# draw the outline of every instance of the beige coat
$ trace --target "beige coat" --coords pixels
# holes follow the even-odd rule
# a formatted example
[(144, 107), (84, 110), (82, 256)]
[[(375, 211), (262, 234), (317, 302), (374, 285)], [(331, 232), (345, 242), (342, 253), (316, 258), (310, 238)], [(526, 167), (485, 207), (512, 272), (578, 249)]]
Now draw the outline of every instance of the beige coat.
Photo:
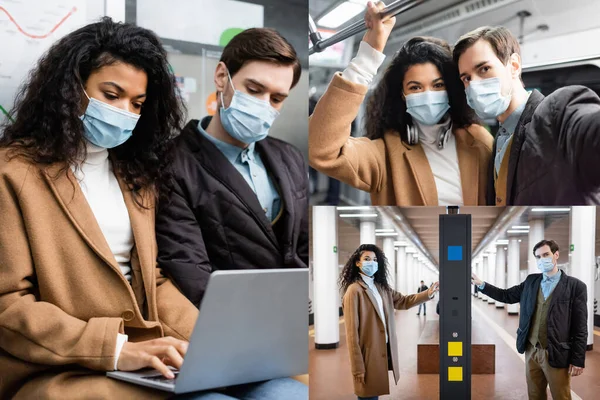
[(62, 399), (81, 398), (166, 398), (166, 392), (153, 391), (104, 377), (105, 372), (113, 370), (117, 333), (129, 334), (129, 342), (169, 336), (188, 340), (199, 312), (158, 269), (156, 263), (157, 248), (155, 240), (153, 200), (147, 199), (150, 209), (142, 209), (135, 204), (131, 191), (120, 181), (131, 222), (135, 243), (131, 256), (132, 284), (125, 279), (71, 170), (59, 173), (60, 165), (53, 165), (44, 169), (20, 159), (6, 160), (7, 149), (0, 150), (0, 399), (14, 396), (21, 399), (46, 398)]
[[(326, 92), (319, 101), (309, 122), (309, 160), (311, 166), (327, 175), (344, 182), (358, 189), (371, 193), (371, 201), (373, 205), (419, 206), (438, 206), (438, 195), (433, 174), (422, 146), (418, 144), (412, 146), (402, 141), (398, 132), (387, 131), (382, 139), (371, 140), (364, 137), (358, 138), (350, 137), (351, 125), (357, 114), (369, 87), (347, 81), (338, 73), (334, 77)], [(472, 125), (465, 129), (452, 129), (456, 139), (458, 160), (462, 186), (464, 206), (485, 205), (487, 174), (492, 151), (493, 137), (480, 125)]]
[(365, 282), (360, 279), (348, 287), (343, 299), (343, 305), (347, 345), (349, 350), (352, 374), (356, 376), (360, 374), (365, 374), (365, 383), (361, 384), (354, 380), (354, 388), (356, 396), (371, 397), (389, 394), (388, 363), (386, 337), (382, 318), (385, 318), (391, 354), (395, 384), (399, 379), (399, 370), (398, 351), (394, 315), (394, 309), (407, 309), (425, 302), (429, 300), (427, 291), (416, 294), (405, 296), (395, 291), (387, 292), (378, 287), (382, 300), (385, 317), (380, 316), (376, 300), (369, 290)]

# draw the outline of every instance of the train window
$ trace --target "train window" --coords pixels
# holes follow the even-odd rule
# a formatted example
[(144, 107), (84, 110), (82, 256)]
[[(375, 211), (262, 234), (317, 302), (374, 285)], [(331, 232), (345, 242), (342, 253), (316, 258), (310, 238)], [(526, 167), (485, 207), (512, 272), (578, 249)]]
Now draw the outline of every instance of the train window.
[(522, 76), (525, 86), (528, 90), (535, 89), (539, 90), (542, 94), (547, 95), (564, 86), (577, 85), (581, 85), (586, 86), (593, 90), (600, 95), (600, 66), (592, 64), (585, 64), (568, 67), (547, 69), (535, 71), (524, 71)]

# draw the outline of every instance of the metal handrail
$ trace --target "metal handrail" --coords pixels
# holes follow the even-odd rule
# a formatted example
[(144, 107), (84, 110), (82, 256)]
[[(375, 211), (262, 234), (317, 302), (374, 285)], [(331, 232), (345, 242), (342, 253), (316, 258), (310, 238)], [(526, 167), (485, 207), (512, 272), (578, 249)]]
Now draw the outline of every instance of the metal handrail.
[[(327, 39), (321, 39), (319, 34), (319, 36), (316, 43), (312, 36), (317, 37), (314, 33), (318, 34), (315, 23), (309, 15), (309, 30), (313, 46), (309, 50), (309, 55), (320, 52), (333, 45), (357, 34), (367, 29), (364, 19), (353, 23), (339, 31)], [(382, 10), (379, 14), (382, 19), (390, 18), (407, 11), (428, 0), (398, 0), (391, 3)]]

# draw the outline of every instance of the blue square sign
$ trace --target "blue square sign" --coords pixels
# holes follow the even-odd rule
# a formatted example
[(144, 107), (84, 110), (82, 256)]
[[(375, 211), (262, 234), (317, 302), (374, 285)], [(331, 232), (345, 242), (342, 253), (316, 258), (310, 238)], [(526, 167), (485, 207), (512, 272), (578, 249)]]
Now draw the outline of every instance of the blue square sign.
[(463, 259), (462, 250), (462, 246), (448, 246), (448, 261), (460, 261)]

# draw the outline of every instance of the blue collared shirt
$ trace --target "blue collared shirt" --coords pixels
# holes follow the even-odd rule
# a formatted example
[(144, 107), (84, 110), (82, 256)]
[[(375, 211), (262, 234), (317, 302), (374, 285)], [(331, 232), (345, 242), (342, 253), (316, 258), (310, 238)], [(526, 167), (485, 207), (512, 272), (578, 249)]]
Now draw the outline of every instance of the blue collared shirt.
[(202, 125), (208, 126), (210, 116), (207, 117), (198, 123), (198, 129), (202, 135), (217, 147), (242, 176), (256, 195), (267, 218), (271, 221), (275, 220), (279, 213), (281, 208), (281, 200), (278, 192), (259, 154), (255, 149), (255, 143), (250, 144), (247, 148), (243, 149), (237, 146), (221, 141), (207, 133)]
[(526, 100), (510, 114), (504, 122), (500, 124), (500, 128), (498, 132), (498, 137), (496, 147), (496, 153), (494, 161), (496, 174), (500, 173), (499, 172), (502, 161), (506, 154), (506, 151), (511, 138), (515, 131), (518, 123), (521, 117), (527, 102)]
[[(559, 281), (562, 274), (562, 271), (559, 270), (555, 275), (549, 276), (544, 273), (541, 284), (542, 293), (544, 297), (545, 301), (550, 295), (555, 288)], [(483, 290), (485, 286), (485, 282), (482, 282), (482, 284), (477, 286), (479, 290)]]
[(549, 276), (544, 273), (543, 274), (541, 285), (541, 289), (545, 300), (547, 299), (555, 288), (559, 281), (562, 274), (562, 271), (559, 270), (555, 275)]

